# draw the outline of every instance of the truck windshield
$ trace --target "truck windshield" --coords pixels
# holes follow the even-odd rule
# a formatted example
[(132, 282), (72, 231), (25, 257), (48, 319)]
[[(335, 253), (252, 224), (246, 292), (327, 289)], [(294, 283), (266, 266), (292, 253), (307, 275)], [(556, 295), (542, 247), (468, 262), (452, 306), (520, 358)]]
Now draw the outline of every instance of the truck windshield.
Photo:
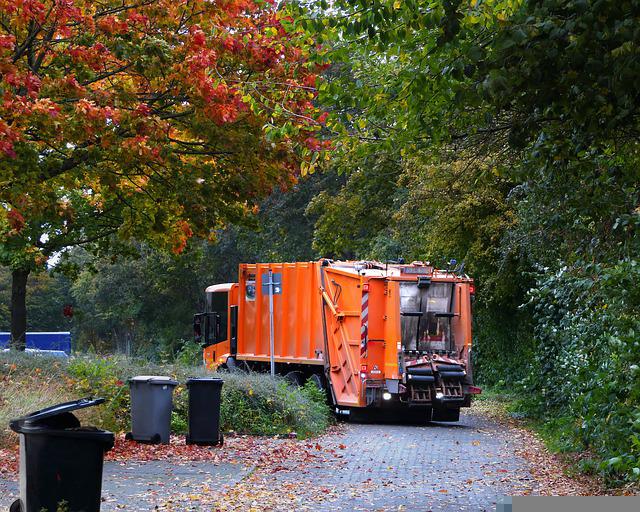
[(419, 289), (415, 282), (400, 283), (401, 319), (401, 329), (402, 343), (405, 350), (432, 351), (448, 351), (452, 349), (453, 343), (451, 332), (451, 319), (453, 283), (432, 283), (427, 287)]
[(207, 312), (211, 314), (209, 324), (209, 332), (207, 338), (207, 342), (212, 344), (227, 340), (228, 306), (228, 291), (220, 291), (222, 292), (207, 293)]

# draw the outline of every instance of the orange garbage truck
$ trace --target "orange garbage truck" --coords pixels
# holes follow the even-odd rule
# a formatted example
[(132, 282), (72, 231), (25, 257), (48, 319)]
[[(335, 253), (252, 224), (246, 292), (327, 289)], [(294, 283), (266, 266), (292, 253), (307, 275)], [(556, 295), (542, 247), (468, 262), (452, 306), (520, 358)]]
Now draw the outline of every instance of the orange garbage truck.
[(353, 414), (365, 410), (398, 411), (436, 421), (459, 421), (460, 407), (470, 407), (471, 395), (481, 391), (473, 385), (471, 362), (472, 339), (471, 319), (474, 290), (473, 280), (460, 270), (438, 270), (423, 262), (405, 263), (364, 261), (337, 261), (324, 259), (311, 262), (240, 264), (238, 283), (215, 284), (206, 288), (206, 310), (194, 316), (194, 337), (204, 346), (203, 359), (206, 367), (268, 371), (282, 375), (299, 385), (310, 379), (326, 391), (338, 413)]

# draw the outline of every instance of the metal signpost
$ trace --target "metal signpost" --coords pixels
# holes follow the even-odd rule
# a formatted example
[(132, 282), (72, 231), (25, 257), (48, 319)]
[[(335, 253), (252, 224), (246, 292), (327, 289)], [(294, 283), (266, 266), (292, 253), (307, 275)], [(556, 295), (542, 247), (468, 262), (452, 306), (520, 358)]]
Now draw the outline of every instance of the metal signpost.
[(273, 299), (273, 274), (270, 268), (268, 274), (269, 278), (268, 282), (269, 288), (269, 306), (270, 328), (270, 371), (272, 376), (275, 376), (274, 346), (274, 322)]
[(267, 274), (263, 274), (262, 279), (262, 289), (263, 295), (268, 293), (269, 299), (269, 311), (270, 333), (270, 367), (271, 375), (275, 377), (274, 343), (274, 305), (273, 298), (274, 294), (281, 294), (282, 289), (281, 286), (281, 274), (279, 273), (274, 274), (270, 268)]

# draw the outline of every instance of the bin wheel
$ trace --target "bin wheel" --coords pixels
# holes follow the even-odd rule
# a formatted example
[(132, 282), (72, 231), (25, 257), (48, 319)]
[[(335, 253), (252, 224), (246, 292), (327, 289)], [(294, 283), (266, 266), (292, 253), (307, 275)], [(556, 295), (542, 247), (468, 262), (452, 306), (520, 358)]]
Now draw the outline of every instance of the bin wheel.
[(125, 440), (133, 440), (133, 436), (132, 432), (127, 432), (125, 435)]
[(10, 506), (9, 508), (9, 512), (22, 512), (22, 504), (20, 499), (16, 499)]
[(222, 433), (220, 433), (220, 436), (218, 442), (217, 441), (216, 445), (222, 447), (224, 444), (224, 437)]
[(151, 437), (150, 442), (152, 444), (159, 444), (161, 441), (161, 435), (157, 433)]

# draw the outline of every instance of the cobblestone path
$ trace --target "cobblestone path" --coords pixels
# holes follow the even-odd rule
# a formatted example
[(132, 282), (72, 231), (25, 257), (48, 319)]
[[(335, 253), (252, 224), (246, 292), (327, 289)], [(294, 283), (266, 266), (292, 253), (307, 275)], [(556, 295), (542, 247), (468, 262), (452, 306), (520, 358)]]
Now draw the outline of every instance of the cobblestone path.
[[(423, 425), (373, 424), (346, 424), (338, 431), (319, 440), (323, 451), (335, 453), (335, 457), (306, 464), (298, 462), (280, 467), (195, 462), (178, 466), (168, 461), (118, 463), (105, 463), (102, 511), (187, 510), (300, 511), (414, 511), (419, 512), (494, 511), (496, 499), (504, 495), (529, 493), (534, 486), (527, 462), (516, 454), (520, 441), (509, 428), (477, 414), (462, 415), (460, 423)], [(5, 510), (18, 493), (17, 481), (0, 479), (0, 510)]]

